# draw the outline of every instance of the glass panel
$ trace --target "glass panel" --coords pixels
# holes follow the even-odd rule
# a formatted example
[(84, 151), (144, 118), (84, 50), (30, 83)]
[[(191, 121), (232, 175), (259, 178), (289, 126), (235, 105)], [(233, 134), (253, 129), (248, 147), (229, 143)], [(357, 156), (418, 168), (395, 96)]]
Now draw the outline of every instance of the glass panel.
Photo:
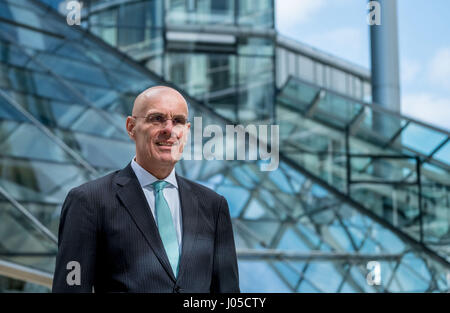
[(450, 244), (450, 212), (449, 208), (450, 198), (450, 189), (449, 185), (444, 185), (427, 180), (424, 180), (422, 187), (422, 204), (424, 215), (424, 241), (432, 243), (438, 243), (444, 246)]
[[(117, 126), (113, 124), (108, 120), (106, 119), (105, 115), (108, 116), (103, 112), (97, 112), (92, 109), (88, 109), (83, 112), (81, 116), (70, 126), (71, 130), (75, 131), (88, 133), (94, 135), (98, 135), (103, 136), (108, 138), (112, 138), (128, 141), (128, 137), (125, 130), (119, 130)], [(125, 119), (125, 117), (122, 118)]]
[(33, 28), (38, 28), (44, 30), (48, 32), (55, 32), (52, 23), (45, 19), (43, 19), (37, 14), (36, 10), (30, 10), (26, 4), (21, 5), (17, 2), (9, 1), (8, 3), (0, 2), (0, 17), (9, 20), (15, 20), (20, 21), (20, 23)]
[(221, 24), (226, 25), (233, 24), (235, 11), (234, 5), (235, 1), (231, 0), (222, 0), (218, 1), (208, 0), (186, 1), (170, 0), (166, 2), (166, 24)]
[(450, 165), (450, 141), (449, 141), (435, 153), (433, 157), (438, 160), (447, 164)]
[(302, 111), (306, 110), (309, 106), (314, 98), (318, 94), (319, 88), (302, 84), (298, 84), (292, 79), (290, 79), (282, 90), (280, 94), (277, 98), (277, 101)]
[(411, 123), (402, 132), (402, 142), (405, 146), (413, 149), (422, 153), (426, 155), (430, 154), (437, 146), (445, 140), (447, 136), (441, 133), (423, 127), (415, 123)]
[(10, 68), (8, 69), (1, 65), (0, 66), (0, 71), (5, 75), (4, 79), (0, 79), (0, 86), (6, 89), (13, 89), (17, 91), (35, 94), (42, 97), (51, 98), (62, 101), (69, 101), (76, 102), (77, 100), (57, 81), (52, 77), (48, 75), (16, 68)]
[(282, 261), (278, 261), (280, 262), (273, 262), (273, 265), (276, 270), (284, 279), (286, 281), (290, 288), (294, 289), (298, 282), (300, 277), (300, 273), (298, 272), (291, 266), (286, 262)]
[(250, 195), (249, 191), (243, 188), (227, 186), (220, 186), (217, 190), (217, 192), (225, 197), (228, 201), (231, 217), (235, 217), (239, 216), (244, 206), (248, 200)]
[(287, 250), (299, 252), (307, 252), (311, 251), (313, 247), (309, 246), (307, 242), (303, 242), (299, 237), (294, 231), (293, 229), (290, 229), (285, 232), (284, 233), (277, 247), (279, 249), (283, 250)]
[[(59, 204), (70, 188), (75, 187), (77, 183), (80, 184), (84, 180), (92, 177), (87, 175), (80, 168), (70, 164), (61, 164), (36, 161), (37, 160), (30, 161), (7, 158), (2, 158), (0, 165), (2, 185), (12, 197), (21, 202), (29, 202)], [(49, 173), (54, 173), (54, 175), (49, 175)]]
[(4, 276), (0, 275), (0, 290), (6, 293), (10, 293), (14, 292), (15, 293), (19, 292), (30, 293), (50, 293), (51, 289), (43, 286), (32, 283), (14, 279)]
[(51, 161), (62, 162), (66, 162), (72, 159), (67, 154), (47, 136), (43, 136), (35, 126), (28, 124), (21, 124), (16, 127), (14, 132), (4, 141), (0, 145), (0, 149), (2, 153), (12, 156), (26, 158), (34, 158)]
[(276, 220), (277, 216), (271, 211), (268, 208), (264, 203), (263, 201), (253, 200), (248, 204), (248, 205), (243, 216), (245, 219), (254, 220)]
[(240, 220), (240, 224), (241, 224), (257, 239), (259, 243), (264, 243), (264, 247), (271, 247), (271, 244), (280, 229), (280, 223), (276, 222), (260, 220)]
[(390, 182), (413, 183), (417, 182), (416, 160), (410, 158), (366, 157), (352, 156), (350, 159), (351, 181), (371, 181)]
[(238, 54), (242, 55), (274, 56), (274, 48), (273, 41), (268, 39), (255, 37), (239, 37)]
[(12, 42), (19, 42), (23, 46), (27, 48), (32, 48), (41, 51), (46, 50), (50, 50), (55, 48), (64, 42), (57, 35), (53, 36), (39, 32), (34, 30), (21, 27), (16, 27), (1, 21), (0, 22), (0, 37), (7, 41)]
[(260, 28), (274, 28), (274, 15), (273, 0), (260, 0), (256, 1), (248, 0), (241, 0), (237, 1), (238, 5), (238, 24), (249, 27)]
[(23, 66), (28, 62), (30, 58), (26, 55), (21, 52), (17, 47), (5, 41), (1, 40), (0, 41), (0, 51), (2, 51), (0, 54), (0, 59), (1, 63), (6, 64), (4, 63), (9, 64), (17, 66)]
[[(135, 148), (133, 142), (118, 142), (120, 141), (101, 138), (79, 133), (75, 133), (74, 138), (77, 142), (80, 153), (89, 163), (95, 167), (115, 169), (122, 168), (128, 164), (135, 153)], [(100, 145), (103, 149), (97, 149)]]
[[(7, 260), (14, 260), (15, 263), (28, 266), (48, 272), (52, 272), (54, 268), (54, 263), (52, 260), (56, 254), (57, 248), (56, 242), (50, 239), (34, 224), (22, 214), (0, 193), (0, 258)], [(44, 263), (45, 256), (39, 258), (39, 254), (49, 254)], [(27, 257), (26, 254), (37, 254), (38, 257)], [(23, 254), (22, 258), (13, 254)]]
[(420, 240), (419, 199), (417, 186), (395, 186), (380, 184), (357, 184), (351, 186), (351, 197), (357, 201), (365, 204), (373, 212), (395, 226), (400, 228), (407, 233)]
[(104, 74), (102, 70), (96, 66), (94, 66), (91, 64), (84, 64), (84, 63), (53, 55), (43, 54), (42, 53), (34, 58), (52, 70), (55, 74), (68, 79), (72, 79), (84, 82), (84, 83), (92, 85), (97, 85), (101, 87), (111, 87)]
[(333, 95), (327, 93), (323, 99), (319, 102), (318, 107), (318, 112), (314, 112), (315, 116), (324, 122), (338, 127), (342, 129), (352, 121), (356, 115), (360, 112), (362, 105), (354, 101), (341, 97)]
[(393, 115), (390, 115), (375, 111), (371, 108), (368, 107), (366, 110), (366, 114), (363, 121), (358, 129), (357, 136), (361, 138), (382, 146), (388, 144), (393, 137), (407, 121)]
[(254, 261), (240, 260), (238, 265), (239, 271), (239, 280), (241, 292), (249, 293), (253, 293), (257, 292), (259, 293), (276, 292), (292, 292), (284, 283), (282, 279), (278, 276), (267, 262), (261, 261)]
[(335, 292), (337, 289), (342, 279), (342, 277), (336, 269), (339, 265), (335, 264), (332, 262), (312, 262), (306, 271), (305, 276), (311, 281), (315, 283), (313, 284), (323, 292)]

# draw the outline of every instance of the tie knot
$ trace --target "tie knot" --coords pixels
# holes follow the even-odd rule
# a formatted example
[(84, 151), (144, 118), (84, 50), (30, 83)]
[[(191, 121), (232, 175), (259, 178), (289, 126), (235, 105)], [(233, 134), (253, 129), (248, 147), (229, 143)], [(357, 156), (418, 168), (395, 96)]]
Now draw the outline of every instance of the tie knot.
[(159, 181), (155, 181), (152, 185), (156, 192), (158, 192), (165, 188), (168, 184), (168, 182), (160, 180)]

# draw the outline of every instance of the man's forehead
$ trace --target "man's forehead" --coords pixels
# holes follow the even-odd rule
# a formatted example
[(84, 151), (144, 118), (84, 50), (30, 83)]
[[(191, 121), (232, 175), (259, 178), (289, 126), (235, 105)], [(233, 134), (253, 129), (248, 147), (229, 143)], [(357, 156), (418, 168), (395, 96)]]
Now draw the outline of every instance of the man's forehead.
[(182, 95), (174, 89), (161, 87), (162, 88), (154, 87), (146, 90), (139, 95), (136, 99), (134, 104), (133, 113), (138, 111), (147, 113), (153, 111), (158, 111), (163, 113), (180, 114), (187, 114), (188, 110), (186, 101)]
[(146, 114), (158, 114), (176, 116), (187, 116), (187, 110), (176, 110), (176, 111), (165, 108), (162, 109), (158, 108), (152, 108), (154, 107), (150, 108), (146, 111)]
[(150, 101), (148, 101), (147, 105), (144, 105), (144, 112), (149, 113), (159, 113), (175, 115), (185, 115), (188, 111), (187, 106), (185, 101), (166, 101), (169, 99), (163, 99), (157, 100), (153, 99)]

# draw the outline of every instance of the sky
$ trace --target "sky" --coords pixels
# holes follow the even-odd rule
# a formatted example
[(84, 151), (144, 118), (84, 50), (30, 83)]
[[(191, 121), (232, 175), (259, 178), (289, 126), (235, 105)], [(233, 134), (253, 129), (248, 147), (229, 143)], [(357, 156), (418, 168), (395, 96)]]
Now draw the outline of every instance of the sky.
[[(401, 108), (402, 114), (433, 124), (450, 131), (450, 0), (398, 0), (398, 15), (399, 49), (401, 92)], [(276, 27), (281, 34), (342, 58), (353, 63), (370, 69), (370, 53), (369, 30), (366, 20), (367, 12), (367, 0), (275, 0), (276, 6)]]

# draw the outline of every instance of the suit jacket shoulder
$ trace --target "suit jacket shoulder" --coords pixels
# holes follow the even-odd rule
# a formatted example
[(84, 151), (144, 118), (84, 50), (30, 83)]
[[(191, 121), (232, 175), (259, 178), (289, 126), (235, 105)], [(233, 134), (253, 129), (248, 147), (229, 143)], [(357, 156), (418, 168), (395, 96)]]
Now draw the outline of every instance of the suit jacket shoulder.
[(177, 174), (177, 179), (181, 180), (190, 186), (195, 194), (198, 196), (199, 195), (217, 200), (221, 200), (222, 196), (213, 190), (203, 185), (191, 180)]
[(84, 194), (95, 193), (100, 190), (111, 189), (113, 189), (113, 183), (115, 176), (122, 170), (117, 170), (110, 173), (90, 181), (84, 183), (78, 186), (73, 188), (71, 191), (76, 192), (81, 192)]

